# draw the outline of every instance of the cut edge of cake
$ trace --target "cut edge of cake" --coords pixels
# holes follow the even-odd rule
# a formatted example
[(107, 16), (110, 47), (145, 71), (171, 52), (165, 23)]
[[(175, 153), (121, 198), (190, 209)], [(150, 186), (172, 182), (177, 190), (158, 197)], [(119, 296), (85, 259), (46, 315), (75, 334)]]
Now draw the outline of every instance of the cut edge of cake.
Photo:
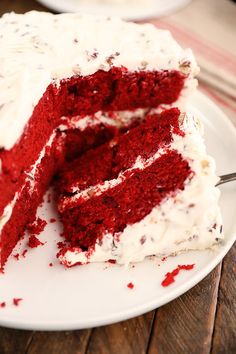
[[(129, 172), (127, 179), (139, 170), (145, 169), (168, 151), (177, 151), (188, 164), (192, 172), (184, 183), (184, 189), (170, 193), (141, 220), (132, 224), (127, 224), (121, 232), (109, 232), (105, 230), (102, 238), (96, 240), (95, 244), (85, 250), (81, 247), (66, 246), (60, 250), (58, 256), (61, 263), (69, 267), (79, 264), (84, 264), (92, 262), (102, 262), (112, 260), (120, 264), (126, 264), (133, 262), (142, 261), (145, 257), (154, 255), (161, 256), (170, 256), (188, 250), (197, 250), (210, 248), (219, 243), (223, 240), (222, 220), (218, 203), (220, 195), (219, 189), (215, 186), (219, 179), (216, 175), (214, 160), (207, 154), (202, 134), (202, 125), (199, 119), (190, 113), (180, 115), (180, 128), (184, 134), (173, 134), (173, 141), (168, 145), (159, 149), (148, 161), (138, 157)], [(76, 196), (80, 205), (90, 199), (103, 194), (109, 189), (114, 189), (118, 184), (122, 184), (126, 180), (124, 171), (115, 180), (105, 182), (84, 191), (78, 195), (66, 196), (59, 201), (59, 211), (63, 217), (63, 210), (76, 208)], [(77, 186), (74, 191), (78, 190)]]

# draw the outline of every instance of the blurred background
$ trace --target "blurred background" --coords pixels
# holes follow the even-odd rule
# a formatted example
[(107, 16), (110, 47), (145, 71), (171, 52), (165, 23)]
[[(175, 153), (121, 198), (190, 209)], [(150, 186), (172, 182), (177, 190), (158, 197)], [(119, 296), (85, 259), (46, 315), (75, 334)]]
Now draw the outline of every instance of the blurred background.
[(236, 124), (236, 119), (235, 115), (236, 111), (236, 3), (232, 0), (130, 0), (21, 0), (0, 0), (0, 15), (6, 12), (13, 11), (20, 13), (32, 10), (60, 12), (69, 12), (78, 11), (88, 13), (92, 13), (110, 15), (119, 15), (125, 19), (140, 22), (148, 22), (152, 23), (160, 28), (169, 29), (177, 41), (184, 47), (191, 47), (193, 50), (201, 69), (199, 76), (199, 86), (202, 91), (216, 101)]

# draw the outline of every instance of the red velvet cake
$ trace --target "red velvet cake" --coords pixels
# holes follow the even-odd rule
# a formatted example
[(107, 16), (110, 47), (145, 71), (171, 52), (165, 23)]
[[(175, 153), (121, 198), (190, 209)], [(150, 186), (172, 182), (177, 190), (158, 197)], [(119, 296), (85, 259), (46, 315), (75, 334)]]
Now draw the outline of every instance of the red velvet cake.
[[(64, 234), (69, 246), (65, 246), (59, 253), (59, 257), (62, 263), (68, 266), (90, 262), (113, 260), (120, 264), (143, 260), (144, 256), (157, 255), (169, 255), (185, 249), (205, 248), (217, 242), (221, 228), (221, 222), (218, 208), (215, 203), (219, 194), (214, 185), (217, 180), (214, 171), (214, 164), (204, 151), (203, 144), (196, 120), (191, 115), (185, 116), (176, 107), (158, 114), (147, 115), (143, 123), (99, 147), (89, 151), (80, 158), (64, 166), (64, 170), (60, 175), (58, 185), (59, 196), (58, 208), (64, 227)], [(204, 178), (204, 189), (202, 186)]]
[[(30, 12), (23, 15), (7, 14), (0, 19), (0, 63), (1, 67), (0, 80), (1, 87), (0, 98), (0, 181), (1, 185), (0, 208), (0, 267), (4, 265), (17, 242), (22, 236), (28, 224), (34, 221), (37, 208), (53, 177), (60, 170), (82, 156), (80, 161), (84, 161), (86, 152), (98, 148), (107, 149), (105, 143), (112, 139), (112, 143), (122, 139), (120, 135), (135, 128), (149, 112), (183, 105), (190, 93), (196, 86), (195, 76), (198, 70), (195, 60), (190, 50), (183, 50), (174, 40), (168, 31), (159, 30), (148, 24), (142, 25), (127, 23), (119, 19), (75, 14), (54, 15), (40, 12)], [(120, 161), (111, 173), (120, 173), (119, 168), (125, 168)], [(184, 167), (186, 162), (172, 153), (167, 158), (180, 159)], [(180, 189), (185, 180), (181, 180), (178, 185)], [(146, 149), (144, 140), (142, 149)], [(87, 184), (92, 183), (88, 177)], [(152, 119), (160, 119), (154, 115)]]

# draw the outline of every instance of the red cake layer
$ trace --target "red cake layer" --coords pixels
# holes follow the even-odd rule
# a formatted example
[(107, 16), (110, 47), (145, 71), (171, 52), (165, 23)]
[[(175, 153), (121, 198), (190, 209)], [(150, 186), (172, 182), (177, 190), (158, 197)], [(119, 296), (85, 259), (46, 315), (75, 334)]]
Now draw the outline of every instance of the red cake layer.
[(118, 133), (119, 129), (113, 126), (106, 125), (102, 124), (99, 124), (94, 126), (88, 127), (82, 131), (79, 129), (71, 129), (67, 130), (64, 137), (65, 159), (66, 161), (70, 161), (80, 156), (85, 153), (88, 149), (97, 147), (110, 140)]
[(95, 150), (91, 150), (83, 156), (64, 166), (60, 183), (60, 193), (72, 193), (74, 188), (82, 190), (88, 187), (117, 177), (119, 173), (128, 169), (133, 166), (137, 157), (147, 159), (153, 155), (162, 145), (166, 145), (172, 141), (172, 132), (182, 134), (179, 128), (179, 119), (180, 111), (176, 107), (158, 114), (147, 116), (143, 123), (139, 126), (135, 127), (111, 142), (103, 145)]
[[(147, 116), (145, 122), (120, 136), (115, 140), (87, 153), (79, 159), (69, 164), (61, 174), (58, 184), (59, 196), (59, 211), (64, 227), (64, 237), (70, 242), (70, 246), (77, 246), (84, 249), (95, 245), (96, 241), (102, 239), (103, 235), (108, 232), (112, 234), (122, 232), (127, 225), (131, 225), (141, 220), (150, 213), (153, 208), (161, 203), (161, 201), (169, 195), (183, 189), (186, 178), (190, 176), (191, 172), (188, 162), (184, 160), (178, 152), (169, 149), (173, 133), (183, 135), (179, 127), (179, 117), (180, 113), (178, 109), (171, 109), (160, 114)], [(117, 178), (122, 171), (123, 181), (99, 193), (98, 189), (90, 189), (88, 195), (84, 196), (78, 195), (82, 191), (99, 183)], [(136, 168), (131, 171), (136, 159), (140, 158), (145, 161), (161, 149), (164, 149), (164, 153), (155, 159), (143, 169)]]
[[(38, 158), (42, 150), (49, 139), (53, 131), (59, 127), (62, 121), (62, 117), (73, 117), (78, 115), (82, 117), (93, 114), (98, 111), (133, 110), (137, 108), (156, 107), (162, 104), (170, 104), (177, 100), (184, 86), (185, 75), (177, 71), (146, 72), (142, 71), (131, 73), (124, 68), (112, 68), (107, 72), (101, 70), (92, 75), (82, 77), (78, 76), (61, 82), (60, 86), (51, 84), (35, 108), (31, 117), (20, 139), (9, 152), (1, 148), (0, 155), (2, 166), (2, 172), (0, 176), (1, 189), (0, 208), (0, 216), (4, 209), (13, 199), (16, 193), (23, 188), (22, 195), (16, 203), (12, 216), (1, 232), (1, 265), (3, 265), (9, 253), (23, 232), (27, 222), (34, 217), (36, 209), (42, 198), (43, 194), (60, 164), (56, 161), (57, 157), (52, 156), (53, 162), (48, 169), (47, 163), (43, 160), (41, 164), (41, 174), (46, 176), (37, 182), (40, 193), (29, 196), (25, 184), (26, 173), (30, 172), (32, 166)], [(82, 132), (70, 130), (63, 138), (65, 143), (61, 149), (65, 147), (64, 154), (69, 160), (78, 156), (87, 149), (86, 141), (90, 147), (99, 145), (114, 135), (114, 131), (105, 128), (93, 136), (93, 132), (86, 131)], [(31, 208), (24, 213), (24, 200), (30, 201)], [(23, 217), (18, 220), (20, 214), (25, 213)], [(61, 159), (63, 154), (61, 150)]]
[(92, 197), (83, 203), (79, 202), (77, 206), (63, 210), (61, 217), (64, 227), (64, 232), (63, 234), (70, 243), (70, 247), (77, 246), (84, 250), (95, 245), (96, 241), (102, 239), (104, 234), (108, 232), (112, 234), (122, 232), (127, 225), (131, 225), (143, 219), (157, 205), (172, 192), (176, 192), (184, 188), (184, 182), (191, 172), (188, 164), (176, 151), (169, 151), (150, 166), (143, 170), (138, 170), (130, 176), (122, 183), (97, 196)]

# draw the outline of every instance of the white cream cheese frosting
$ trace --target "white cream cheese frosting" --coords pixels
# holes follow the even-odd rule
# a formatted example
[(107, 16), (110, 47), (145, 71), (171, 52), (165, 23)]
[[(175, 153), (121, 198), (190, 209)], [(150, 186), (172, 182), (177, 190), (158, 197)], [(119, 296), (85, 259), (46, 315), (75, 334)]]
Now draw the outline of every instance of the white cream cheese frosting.
[[(1, 216), (0, 217), (0, 233), (5, 225), (9, 220), (12, 214), (12, 212), (18, 198), (19, 194), (22, 190), (18, 193), (17, 191), (14, 196), (14, 197), (10, 203), (5, 207)], [(1, 253), (1, 247), (0, 249), (0, 255)]]
[(61, 79), (68, 78), (78, 74), (83, 76), (95, 73), (98, 69), (109, 70), (111, 66), (125, 66), (129, 71), (141, 70), (187, 70), (189, 75), (186, 85), (187, 90), (195, 85), (193, 78), (199, 69), (190, 49), (183, 50), (176, 42), (168, 31), (156, 29), (153, 25), (149, 24), (140, 25), (123, 21), (118, 18), (112, 18), (75, 14), (65, 14), (55, 15), (47, 13), (33, 11), (22, 15), (12, 13), (6, 14), (0, 18), (0, 106), (0, 147), (10, 150), (20, 137), (31, 115), (34, 108), (50, 83), (59, 83)]
[[(157, 206), (142, 220), (132, 225), (127, 225), (123, 232), (113, 235), (109, 233), (105, 234), (103, 240), (96, 243), (95, 248), (84, 252), (77, 248), (69, 250), (59, 257), (61, 262), (69, 266), (71, 266), (79, 262), (82, 263), (107, 261), (111, 259), (115, 260), (118, 264), (126, 264), (133, 262), (142, 261), (146, 256), (155, 255), (166, 256), (187, 250), (204, 249), (209, 248), (223, 239), (221, 214), (218, 205), (220, 194), (219, 188), (215, 187), (218, 180), (215, 171), (215, 165), (214, 161), (206, 152), (204, 141), (201, 132), (202, 128), (199, 121), (190, 114), (184, 117), (182, 125), (182, 129), (185, 133), (184, 137), (173, 134), (173, 140), (169, 148), (178, 151), (188, 162), (192, 170), (195, 174), (192, 178), (188, 178), (185, 182), (185, 187), (183, 191), (179, 191), (176, 195), (170, 195)], [(143, 163), (138, 165), (143, 169)], [(112, 183), (111, 185), (106, 188), (113, 188)]]

